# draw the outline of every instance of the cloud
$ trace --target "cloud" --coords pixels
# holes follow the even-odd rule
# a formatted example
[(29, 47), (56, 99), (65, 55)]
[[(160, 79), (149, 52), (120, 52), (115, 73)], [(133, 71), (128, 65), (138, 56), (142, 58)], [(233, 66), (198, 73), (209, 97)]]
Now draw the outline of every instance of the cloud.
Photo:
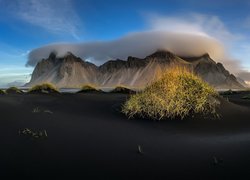
[(26, 22), (31, 24), (42, 28), (50, 32), (55, 33), (67, 33), (71, 35), (76, 38), (78, 38), (78, 32), (81, 25), (80, 19), (76, 13), (70, 0), (24, 0), (26, 1), (21, 0), (17, 0), (13, 4), (11, 9), (15, 16), (16, 17)]
[(130, 33), (113, 41), (101, 41), (72, 44), (68, 43), (59, 43), (51, 44), (35, 49), (30, 52), (27, 64), (29, 66), (35, 66), (37, 62), (44, 58), (47, 58), (52, 51), (57, 51), (57, 56), (62, 57), (69, 51), (85, 60), (90, 60), (96, 64), (99, 65), (110, 59), (125, 59), (129, 56), (133, 56), (142, 58), (159, 49), (165, 49), (181, 56), (198, 56), (208, 52), (215, 61), (222, 62), (230, 72), (236, 73), (241, 71), (241, 62), (230, 53), (232, 43), (244, 37), (239, 34), (234, 34), (229, 31), (221, 20), (217, 16), (213, 16), (191, 13), (191, 14), (184, 16), (167, 17), (155, 15), (146, 15), (148, 27), (145, 31)]
[(18, 65), (10, 65), (12, 66), (0, 64), (1, 67), (0, 72), (0, 87), (8, 87), (10, 82), (20, 82), (19, 85), (22, 83), (23, 84), (27, 83), (30, 79), (30, 75), (32, 71), (32, 69), (30, 68), (21, 67)]
[(211, 15), (207, 15), (195, 13), (191, 13), (189, 14), (185, 14), (185, 16), (169, 17), (161, 16), (153, 14), (151, 14), (147, 15), (148, 20), (149, 24), (149, 28), (156, 30), (165, 30), (173, 32), (177, 32), (188, 33), (206, 36), (213, 37), (223, 42), (235, 40), (243, 38), (242, 35), (238, 34), (233, 34), (228, 30), (224, 24), (220, 19), (218, 16)]
[(246, 81), (250, 82), (250, 72), (248, 71), (241, 71), (243, 72), (239, 72), (237, 75), (245, 81)]
[(132, 33), (121, 38), (113, 41), (91, 42), (87, 43), (75, 44), (69, 44), (65, 43), (61, 44), (53, 44), (38, 48), (32, 51), (29, 55), (29, 59), (26, 65), (35, 66), (38, 61), (44, 58), (47, 58), (52, 51), (57, 52), (57, 56), (62, 57), (69, 51), (78, 56), (84, 59), (92, 59), (95, 63), (100, 64), (108, 60), (113, 59), (125, 59), (129, 56), (141, 57), (142, 58), (159, 49), (165, 49), (175, 53), (182, 56), (196, 56), (201, 55), (207, 52), (215, 59), (219, 59), (224, 57), (224, 51), (223, 47), (220, 42), (213, 38), (206, 36), (197, 35), (193, 34), (188, 34), (176, 32), (160, 31), (146, 31), (144, 32)]

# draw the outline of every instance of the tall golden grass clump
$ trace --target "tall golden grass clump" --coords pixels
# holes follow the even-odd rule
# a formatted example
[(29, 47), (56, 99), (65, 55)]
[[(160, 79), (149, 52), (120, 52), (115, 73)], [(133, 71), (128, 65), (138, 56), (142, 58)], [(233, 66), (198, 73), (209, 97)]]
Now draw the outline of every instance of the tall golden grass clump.
[(50, 83), (45, 83), (37, 85), (33, 86), (31, 89), (30, 88), (28, 92), (31, 93), (46, 93), (44, 94), (51, 93), (59, 93), (58, 89), (52, 84)]
[(136, 116), (146, 117), (148, 118), (160, 120), (166, 118), (174, 118), (179, 117), (182, 119), (187, 116), (198, 113), (199, 114), (216, 114), (216, 106), (220, 103), (216, 98), (217, 94), (218, 95), (216, 91), (199, 77), (185, 67), (171, 67), (165, 71), (160, 78), (147, 87), (140, 93), (131, 96), (125, 103), (122, 108), (122, 112), (126, 114), (130, 118)]

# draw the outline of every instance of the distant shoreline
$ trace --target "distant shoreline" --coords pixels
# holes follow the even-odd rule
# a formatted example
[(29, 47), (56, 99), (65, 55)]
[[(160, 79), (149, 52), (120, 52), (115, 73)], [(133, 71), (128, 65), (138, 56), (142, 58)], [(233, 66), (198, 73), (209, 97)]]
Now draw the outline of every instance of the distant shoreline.
[[(59, 92), (64, 93), (75, 93), (82, 89), (80, 88), (58, 88), (59, 90)], [(229, 90), (236, 91), (247, 91), (250, 89), (229, 89), (231, 88), (225, 89), (216, 89), (216, 88), (214, 89), (218, 92), (224, 92)], [(116, 87), (97, 87), (100, 89), (105, 92), (108, 92), (114, 89)], [(19, 89), (25, 92), (26, 92), (32, 87), (16, 87)], [(141, 91), (142, 89), (143, 88), (139, 88), (127, 87), (135, 91)], [(1, 90), (5, 90), (9, 88), (7, 87), (0, 87)]]

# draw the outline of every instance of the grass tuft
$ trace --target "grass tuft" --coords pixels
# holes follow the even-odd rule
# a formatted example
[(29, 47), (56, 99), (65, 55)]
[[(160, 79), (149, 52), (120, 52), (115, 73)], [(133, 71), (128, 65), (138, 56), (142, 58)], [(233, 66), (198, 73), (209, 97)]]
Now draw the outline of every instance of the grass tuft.
[(120, 85), (118, 86), (117, 86), (112, 90), (109, 92), (114, 93), (120, 93), (129, 94), (133, 94), (136, 92), (134, 91), (128, 87)]
[(80, 91), (78, 91), (78, 93), (82, 93), (93, 92), (101, 92), (103, 91), (97, 88), (96, 87), (96, 86), (91, 84), (87, 84), (82, 86)]
[(28, 92), (31, 93), (41, 93), (45, 94), (54, 93), (59, 93), (58, 89), (52, 84), (50, 83), (44, 83), (42, 84), (33, 86)]
[(0, 95), (2, 95), (6, 94), (5, 91), (0, 89)]
[(5, 91), (7, 94), (21, 94), (24, 92), (16, 87), (11, 87), (9, 88)]
[(130, 118), (135, 116), (146, 117), (152, 119), (160, 120), (168, 118), (179, 118), (183, 119), (187, 116), (197, 114), (212, 114), (216, 115), (216, 108), (219, 103), (217, 99), (218, 93), (209, 85), (200, 78), (184, 67), (171, 67), (165, 71), (161, 77), (150, 85), (146, 87), (144, 91), (131, 96), (125, 103), (122, 108), (122, 112), (126, 114)]
[(240, 93), (239, 92), (231, 90), (230, 88), (229, 90), (219, 93), (222, 95), (232, 95)]
[(243, 96), (242, 99), (250, 99), (250, 94)]

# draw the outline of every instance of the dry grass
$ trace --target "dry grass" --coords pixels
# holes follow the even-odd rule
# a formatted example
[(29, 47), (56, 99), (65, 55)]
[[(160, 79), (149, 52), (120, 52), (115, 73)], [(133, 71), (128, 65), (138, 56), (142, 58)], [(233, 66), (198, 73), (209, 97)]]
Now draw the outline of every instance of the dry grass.
[(11, 87), (9, 88), (5, 91), (7, 94), (21, 94), (24, 92), (16, 87)]
[(131, 96), (129, 100), (123, 105), (122, 112), (126, 114), (130, 118), (136, 116), (146, 117), (159, 120), (167, 118), (174, 118), (179, 117), (182, 119), (187, 116), (195, 114), (212, 114), (216, 115), (216, 107), (220, 102), (215, 98), (218, 96), (217, 92), (200, 78), (195, 75), (190, 71), (186, 68), (182, 67), (171, 67), (164, 72), (161, 78), (157, 80), (147, 87), (146, 87), (144, 91)]
[(44, 83), (42, 84), (33, 86), (28, 92), (31, 93), (46, 93), (44, 94), (53, 93), (59, 93), (58, 89), (52, 84), (50, 83)]
[(98, 89), (95, 85), (91, 84), (87, 84), (82, 86), (80, 91), (77, 93), (91, 92), (102, 92), (102, 90)]
[(2, 95), (6, 94), (5, 91), (0, 89), (0, 95)]
[(24, 128), (26, 129), (20, 129), (19, 131), (19, 135), (21, 135), (30, 136), (30, 137), (38, 139), (39, 138), (48, 138), (48, 134), (46, 130), (35, 130), (28, 128)]
[(113, 90), (109, 91), (112, 93), (117, 93), (132, 94), (136, 92), (134, 91), (128, 87), (127, 86), (119, 85), (120, 86), (116, 86)]
[(232, 95), (240, 93), (239, 92), (231, 90), (230, 88), (229, 90), (219, 93), (222, 95)]
[(250, 99), (250, 94), (243, 96), (242, 99)]

